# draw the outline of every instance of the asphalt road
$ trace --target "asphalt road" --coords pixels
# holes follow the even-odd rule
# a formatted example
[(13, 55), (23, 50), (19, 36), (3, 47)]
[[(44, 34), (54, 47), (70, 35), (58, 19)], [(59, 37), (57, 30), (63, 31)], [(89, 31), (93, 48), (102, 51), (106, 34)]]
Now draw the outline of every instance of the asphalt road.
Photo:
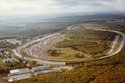
[[(119, 48), (117, 49), (118, 50), (113, 53), (109, 54), (109, 55), (98, 58), (97, 59), (97, 60), (102, 59), (104, 59), (112, 56), (120, 52), (124, 45), (125, 41), (125, 34), (121, 32), (113, 30), (109, 30), (101, 29), (94, 29), (96, 30), (103, 31), (107, 31), (112, 32), (118, 34), (122, 36), (122, 38)], [(112, 44), (114, 44), (113, 47), (113, 48), (110, 49), (113, 50), (114, 47), (114, 45), (116, 45), (117, 38), (115, 41), (116, 42)]]
[(120, 36), (118, 35), (116, 36), (115, 37), (115, 38), (112, 44), (112, 46), (109, 52), (107, 53), (109, 54), (113, 52), (113, 50), (115, 47), (118, 41)]
[(21, 54), (21, 49), (26, 48), (28, 46), (38, 42), (43, 41), (46, 39), (56, 36), (57, 36), (61, 33), (55, 33), (53, 34), (52, 34), (43, 38), (35, 40), (32, 41), (23, 45), (18, 47), (17, 49), (13, 50), (13, 52), (16, 56), (25, 60), (35, 61), (39, 64), (49, 65), (47, 64), (52, 65), (66, 65), (66, 62), (64, 62), (52, 61), (39, 59), (33, 58), (29, 58), (28, 56), (28, 58)]

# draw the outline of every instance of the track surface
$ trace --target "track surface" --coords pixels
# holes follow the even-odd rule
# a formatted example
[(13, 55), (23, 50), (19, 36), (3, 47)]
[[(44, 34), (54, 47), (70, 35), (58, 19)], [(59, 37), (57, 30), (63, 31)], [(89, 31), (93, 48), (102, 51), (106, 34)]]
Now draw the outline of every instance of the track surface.
[[(46, 39), (57, 36), (61, 33), (55, 33), (53, 34), (52, 34), (43, 38), (35, 40), (32, 41), (21, 46), (20, 46), (14, 50), (13, 51), (16, 56), (25, 60), (35, 61), (39, 64), (50, 65), (66, 65), (66, 62), (52, 61), (50, 61), (46, 59), (45, 61), (45, 59), (41, 60), (43, 59), (33, 58), (25, 57), (25, 56), (21, 54), (21, 49), (23, 49), (30, 45), (31, 45), (38, 42), (44, 41)], [(124, 45), (125, 41), (125, 34), (121, 32), (113, 30), (98, 29), (94, 29), (94, 30), (101, 31), (107, 31), (115, 33), (122, 36), (122, 39), (119, 47), (116, 51), (112, 53), (113, 50), (119, 38), (119, 36), (116, 36), (115, 40), (114, 41), (111, 49), (109, 53), (109, 55), (98, 58), (96, 60), (104, 59), (112, 56), (120, 52)]]

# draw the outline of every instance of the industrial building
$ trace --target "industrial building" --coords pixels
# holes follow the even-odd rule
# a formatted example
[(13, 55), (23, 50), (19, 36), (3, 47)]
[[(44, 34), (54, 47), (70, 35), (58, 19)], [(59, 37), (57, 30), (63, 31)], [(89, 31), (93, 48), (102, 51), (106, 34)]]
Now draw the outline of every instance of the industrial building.
[(46, 73), (55, 72), (59, 72), (59, 70), (52, 68), (49, 66), (36, 66), (38, 67), (34, 67), (31, 69), (27, 68), (19, 69), (10, 70), (10, 74), (8, 76), (8, 81), (10, 82), (23, 79), (29, 78), (33, 75), (37, 75)]

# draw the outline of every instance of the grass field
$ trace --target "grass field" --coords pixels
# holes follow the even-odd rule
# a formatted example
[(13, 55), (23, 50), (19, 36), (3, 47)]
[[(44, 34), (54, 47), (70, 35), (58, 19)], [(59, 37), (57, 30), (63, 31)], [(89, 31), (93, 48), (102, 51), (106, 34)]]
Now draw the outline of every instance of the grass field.
[[(70, 48), (59, 48), (59, 49), (61, 53), (56, 56), (54, 56), (50, 55), (52, 56), (48, 58), (50, 58), (56, 61), (56, 60), (59, 61), (85, 61), (89, 59), (92, 60), (93, 59), (91, 55), (83, 53), (79, 51), (74, 50)], [(83, 54), (84, 56), (80, 58), (75, 56), (78, 54)]]
[(0, 59), (0, 65), (5, 63)]
[[(96, 31), (92, 29), (84, 29), (86, 28), (79, 26), (81, 27), (79, 27), (75, 29), (70, 30), (63, 32), (63, 36), (64, 35), (62, 40), (57, 42), (55, 43), (57, 44), (52, 44), (46, 49), (49, 49), (55, 52), (50, 52), (53, 54), (49, 54), (49, 58), (50, 60), (67, 61), (82, 61), (93, 60), (95, 58), (103, 56), (106, 56), (109, 48), (110, 48), (110, 46), (114, 39), (116, 35), (117, 34), (113, 33), (106, 31), (107, 32), (101, 31)], [(78, 57), (77, 56), (79, 53), (79, 56), (82, 56), (83, 54), (83, 57)], [(53, 49), (55, 50), (52, 50)], [(56, 53), (57, 52), (59, 53)]]

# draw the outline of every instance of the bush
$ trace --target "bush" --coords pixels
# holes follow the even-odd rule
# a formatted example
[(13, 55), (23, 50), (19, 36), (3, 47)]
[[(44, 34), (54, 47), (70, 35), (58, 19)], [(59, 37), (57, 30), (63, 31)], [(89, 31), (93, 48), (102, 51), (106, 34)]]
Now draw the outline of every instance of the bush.
[(77, 53), (76, 56), (78, 58), (85, 58), (84, 55), (85, 54)]

